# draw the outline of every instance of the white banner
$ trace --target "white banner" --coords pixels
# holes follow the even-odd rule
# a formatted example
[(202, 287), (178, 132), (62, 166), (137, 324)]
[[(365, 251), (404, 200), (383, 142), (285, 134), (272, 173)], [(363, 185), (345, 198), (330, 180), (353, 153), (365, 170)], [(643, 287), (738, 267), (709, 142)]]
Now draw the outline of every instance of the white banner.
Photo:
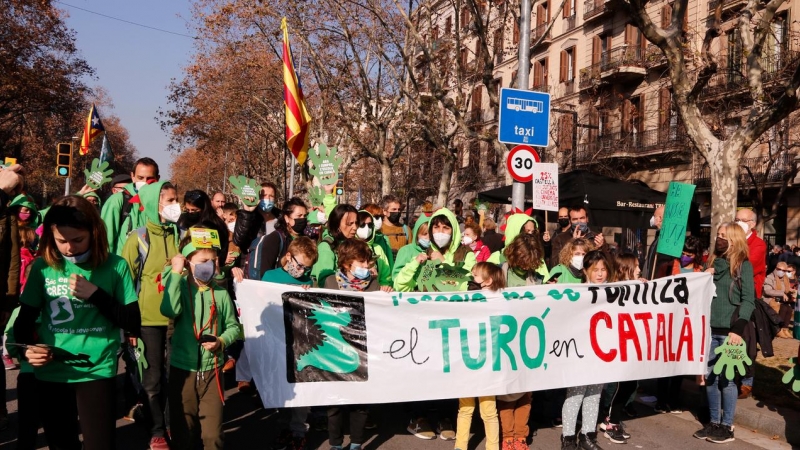
[(532, 182), (533, 184), (532, 192), (533, 204), (533, 209), (537, 210), (558, 211), (559, 207), (559, 188), (558, 165), (554, 163), (540, 163), (534, 165)]
[(265, 407), (400, 402), (429, 399), (471, 397), (514, 393), (619, 381), (705, 373), (707, 349), (710, 341), (708, 316), (715, 289), (710, 274), (695, 273), (646, 282), (626, 282), (598, 285), (545, 285), (508, 289), (495, 293), (480, 291), (453, 293), (365, 293), (314, 289), (306, 291), (298, 287), (246, 280), (236, 288), (246, 338), (245, 349)]

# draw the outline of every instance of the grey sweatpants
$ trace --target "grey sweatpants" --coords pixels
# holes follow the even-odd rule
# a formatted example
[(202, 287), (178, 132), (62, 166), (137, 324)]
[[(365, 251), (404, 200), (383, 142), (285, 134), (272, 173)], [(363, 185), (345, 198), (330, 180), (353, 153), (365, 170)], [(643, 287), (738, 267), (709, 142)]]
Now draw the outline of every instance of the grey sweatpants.
[(599, 412), (600, 399), (604, 384), (583, 386), (571, 387), (567, 389), (566, 398), (562, 410), (562, 417), (563, 425), (562, 432), (563, 436), (574, 436), (576, 433), (576, 428), (578, 413), (583, 405), (582, 424), (581, 434), (585, 434), (596, 431), (597, 420)]

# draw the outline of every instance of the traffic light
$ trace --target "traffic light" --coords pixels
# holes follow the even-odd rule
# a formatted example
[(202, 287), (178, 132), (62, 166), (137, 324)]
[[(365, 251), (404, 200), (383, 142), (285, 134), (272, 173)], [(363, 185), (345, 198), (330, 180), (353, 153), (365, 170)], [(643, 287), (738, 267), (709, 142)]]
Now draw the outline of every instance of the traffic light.
[(335, 194), (338, 196), (342, 196), (344, 193), (344, 183), (343, 174), (339, 173), (338, 175), (338, 179), (336, 185), (336, 189)]
[(65, 178), (69, 178), (71, 173), (72, 153), (72, 143), (59, 143), (57, 146), (57, 167), (56, 165), (57, 176)]

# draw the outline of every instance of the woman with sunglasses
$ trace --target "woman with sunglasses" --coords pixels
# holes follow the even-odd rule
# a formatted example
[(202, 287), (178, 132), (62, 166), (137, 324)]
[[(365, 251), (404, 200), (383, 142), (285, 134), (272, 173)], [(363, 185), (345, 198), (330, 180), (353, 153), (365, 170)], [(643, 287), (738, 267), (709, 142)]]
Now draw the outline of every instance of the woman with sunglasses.
[(376, 242), (376, 236), (377, 232), (374, 217), (368, 212), (364, 210), (358, 212), (358, 227), (356, 231), (356, 238), (362, 241), (366, 242), (372, 252), (374, 265), (369, 266), (373, 276), (377, 277), (380, 286), (382, 291), (387, 292), (393, 291), (392, 285), (391, 266), (388, 258), (382, 246)]

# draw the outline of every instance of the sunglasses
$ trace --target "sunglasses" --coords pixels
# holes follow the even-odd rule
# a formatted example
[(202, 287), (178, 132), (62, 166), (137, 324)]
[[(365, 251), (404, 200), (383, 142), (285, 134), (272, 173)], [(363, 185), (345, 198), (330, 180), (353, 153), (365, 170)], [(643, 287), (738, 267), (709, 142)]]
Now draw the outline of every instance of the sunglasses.
[(312, 267), (309, 267), (300, 263), (299, 262), (295, 257), (294, 255), (291, 255), (291, 258), (293, 262), (294, 262), (296, 266), (304, 271), (306, 271)]

